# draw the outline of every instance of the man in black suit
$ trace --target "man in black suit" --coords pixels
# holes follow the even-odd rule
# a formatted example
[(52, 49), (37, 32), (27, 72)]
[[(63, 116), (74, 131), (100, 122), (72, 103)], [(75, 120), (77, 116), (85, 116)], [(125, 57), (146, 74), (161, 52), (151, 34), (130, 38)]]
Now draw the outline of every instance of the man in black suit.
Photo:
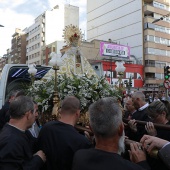
[(145, 95), (141, 92), (136, 92), (132, 94), (132, 99), (133, 105), (137, 111), (132, 115), (131, 119), (133, 119), (128, 122), (128, 123), (132, 133), (132, 137), (131, 139), (136, 141), (140, 141), (141, 137), (145, 134), (147, 134), (147, 133), (144, 126), (137, 125), (136, 120), (145, 121), (150, 121), (152, 120), (148, 117), (147, 108), (149, 105), (149, 104), (145, 102)]

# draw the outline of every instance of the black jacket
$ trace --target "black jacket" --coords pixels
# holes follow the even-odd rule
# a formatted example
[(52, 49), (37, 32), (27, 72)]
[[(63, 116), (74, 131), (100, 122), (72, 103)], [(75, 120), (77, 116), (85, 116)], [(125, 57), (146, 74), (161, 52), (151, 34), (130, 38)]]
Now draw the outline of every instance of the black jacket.
[(38, 170), (43, 164), (43, 163), (42, 159), (38, 156), (33, 156), (31, 148), (29, 144), (29, 141), (26, 135), (23, 131), (21, 131), (14, 127), (7, 124), (6, 124), (0, 133), (0, 170)]

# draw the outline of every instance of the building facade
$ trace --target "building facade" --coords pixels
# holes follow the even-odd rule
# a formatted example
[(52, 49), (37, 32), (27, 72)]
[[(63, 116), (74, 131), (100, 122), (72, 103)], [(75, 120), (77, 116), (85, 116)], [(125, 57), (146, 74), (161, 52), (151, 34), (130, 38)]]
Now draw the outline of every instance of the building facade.
[(24, 64), (26, 63), (26, 36), (25, 31), (20, 30), (22, 29), (17, 28), (16, 27), (15, 32), (12, 36), (11, 45), (10, 57), (9, 55), (7, 56), (11, 59), (10, 63), (15, 64), (19, 64), (17, 63)]
[[(116, 0), (103, 0), (99, 1), (95, 0), (87, 0), (87, 40), (90, 41), (94, 39), (98, 39), (102, 40), (115, 42), (118, 44), (126, 45), (130, 46), (131, 50), (131, 55), (135, 57), (139, 63), (143, 64), (144, 68), (144, 75), (145, 83), (144, 83), (146, 87), (158, 87), (163, 81), (163, 67), (166, 65), (170, 65), (170, 48), (168, 47), (170, 44), (170, 0), (131, 0), (122, 0), (124, 1)], [(162, 17), (164, 19), (152, 24), (152, 22)]]
[(51, 10), (46, 11), (35, 19), (35, 23), (28, 28), (27, 31), (27, 45), (26, 47), (27, 51), (26, 56), (27, 54), (27, 63), (30, 64), (34, 63), (37, 64), (43, 64), (44, 58), (43, 59), (44, 54), (42, 49), (49, 45), (50, 44), (56, 41), (62, 41), (63, 39), (62, 34), (63, 36), (63, 30), (66, 26), (71, 24), (75, 25), (79, 25), (79, 8), (77, 7), (65, 4), (59, 4), (61, 5), (57, 5)]

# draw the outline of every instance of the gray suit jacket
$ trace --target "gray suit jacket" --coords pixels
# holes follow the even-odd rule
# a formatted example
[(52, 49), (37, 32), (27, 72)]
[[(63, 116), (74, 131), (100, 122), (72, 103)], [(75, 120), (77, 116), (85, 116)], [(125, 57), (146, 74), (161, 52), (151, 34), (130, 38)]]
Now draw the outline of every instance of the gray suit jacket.
[(169, 170), (170, 168), (170, 143), (166, 145), (166, 146), (159, 150), (158, 154), (159, 158), (163, 161), (168, 168)]

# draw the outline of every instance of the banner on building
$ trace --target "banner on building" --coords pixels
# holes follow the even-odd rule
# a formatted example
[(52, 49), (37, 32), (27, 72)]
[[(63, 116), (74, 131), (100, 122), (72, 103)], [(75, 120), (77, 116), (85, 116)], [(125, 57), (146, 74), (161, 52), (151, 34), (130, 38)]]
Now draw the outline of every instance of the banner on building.
[(100, 42), (100, 55), (103, 56), (109, 56), (120, 57), (129, 58), (130, 56), (130, 47), (128, 46), (121, 45), (108, 43), (106, 42)]

